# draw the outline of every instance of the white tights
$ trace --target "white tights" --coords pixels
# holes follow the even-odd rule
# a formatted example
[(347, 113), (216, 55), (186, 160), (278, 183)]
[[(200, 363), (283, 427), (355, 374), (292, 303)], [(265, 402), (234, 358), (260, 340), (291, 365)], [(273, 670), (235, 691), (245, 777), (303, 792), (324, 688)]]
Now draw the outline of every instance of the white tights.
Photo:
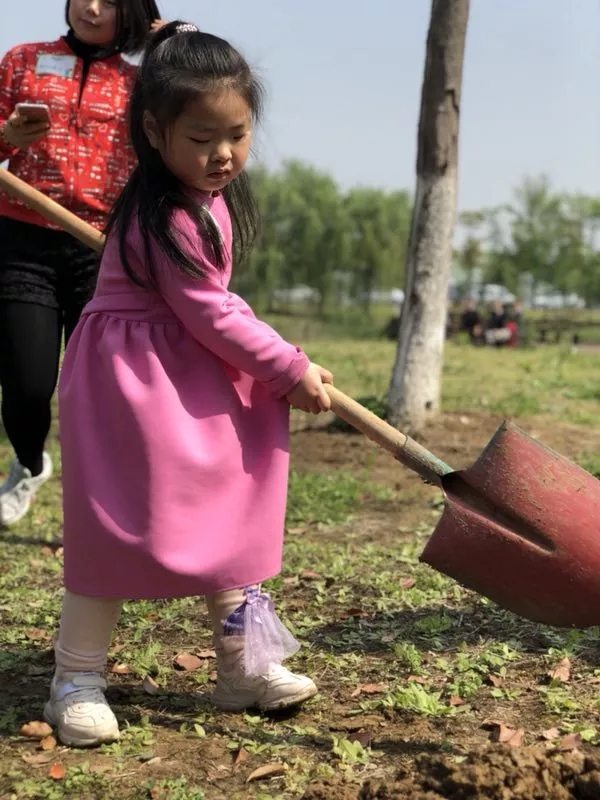
[[(83, 596), (65, 590), (59, 634), (55, 644), (56, 674), (58, 678), (65, 672), (103, 672), (106, 665), (108, 651), (113, 633), (123, 604), (123, 600)], [(244, 595), (242, 589), (236, 589), (205, 597), (212, 629), (216, 637), (222, 633), (223, 622), (231, 612), (244, 602)]]

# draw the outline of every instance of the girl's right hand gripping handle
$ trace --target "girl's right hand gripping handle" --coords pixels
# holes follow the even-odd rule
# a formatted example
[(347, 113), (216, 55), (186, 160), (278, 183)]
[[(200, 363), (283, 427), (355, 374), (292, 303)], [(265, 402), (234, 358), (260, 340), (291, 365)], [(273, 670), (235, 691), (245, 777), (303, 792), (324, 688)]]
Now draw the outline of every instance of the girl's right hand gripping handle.
[(441, 486), (441, 477), (453, 471), (452, 468), (408, 436), (387, 423), (357, 402), (330, 384), (324, 384), (330, 398), (332, 411), (339, 417), (393, 455), (396, 459), (415, 472), (428, 482)]

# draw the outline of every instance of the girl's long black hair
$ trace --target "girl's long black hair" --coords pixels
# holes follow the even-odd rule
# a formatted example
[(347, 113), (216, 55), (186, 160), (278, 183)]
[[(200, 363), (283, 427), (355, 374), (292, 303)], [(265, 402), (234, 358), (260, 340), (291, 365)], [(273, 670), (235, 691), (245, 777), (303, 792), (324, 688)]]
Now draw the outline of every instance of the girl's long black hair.
[[(138, 73), (130, 103), (130, 135), (138, 163), (112, 210), (106, 230), (107, 235), (114, 230), (118, 237), (121, 261), (128, 276), (139, 285), (157, 287), (156, 269), (151, 256), (150, 239), (154, 239), (163, 253), (187, 275), (199, 278), (202, 274), (201, 268), (182, 249), (172, 230), (171, 221), (175, 209), (184, 209), (196, 223), (199, 233), (209, 244), (218, 267), (225, 265), (220, 233), (206, 208), (194, 200), (184, 186), (165, 165), (158, 151), (150, 143), (143, 128), (143, 115), (147, 110), (156, 121), (161, 135), (165, 135), (190, 102), (203, 93), (217, 91), (224, 86), (238, 92), (246, 100), (255, 123), (261, 118), (263, 93), (261, 85), (242, 56), (225, 40), (198, 30), (174, 20), (151, 37)], [(245, 260), (257, 236), (259, 215), (247, 174), (243, 172), (222, 190), (232, 219), (235, 263)], [(146, 275), (142, 278), (132, 269), (127, 257), (126, 237), (135, 214), (137, 218), (145, 248)]]
[[(132, 55), (141, 51), (147, 40), (152, 22), (160, 18), (160, 12), (155, 0), (118, 0), (116, 9), (117, 13), (117, 22), (115, 40), (105, 48), (107, 53), (122, 53)], [(65, 15), (67, 25), (69, 25), (69, 14), (70, 0), (66, 0)]]

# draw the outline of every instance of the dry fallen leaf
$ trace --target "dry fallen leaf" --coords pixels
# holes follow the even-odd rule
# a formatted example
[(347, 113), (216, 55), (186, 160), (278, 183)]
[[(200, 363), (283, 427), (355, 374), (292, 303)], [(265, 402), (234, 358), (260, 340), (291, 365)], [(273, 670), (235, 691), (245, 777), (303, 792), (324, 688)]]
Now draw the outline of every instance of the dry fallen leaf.
[(322, 580), (323, 576), (317, 572), (310, 570), (306, 569), (299, 572), (299, 579), (307, 581), (311, 581)]
[(579, 733), (573, 733), (567, 735), (561, 739), (557, 746), (557, 749), (562, 752), (570, 751), (578, 748), (582, 743), (582, 739)]
[(201, 659), (211, 659), (216, 658), (216, 651), (212, 648), (208, 648), (210, 649), (205, 649), (201, 650), (196, 653), (197, 657)]
[(524, 729), (514, 729), (501, 722), (496, 724), (493, 728), (491, 736), (492, 741), (498, 742), (513, 747), (520, 747), (525, 732)]
[(354, 618), (367, 617), (369, 613), (360, 608), (356, 607), (351, 607), (344, 612), (344, 616), (349, 617), (356, 617)]
[(38, 745), (38, 749), (44, 751), (54, 750), (57, 746), (57, 742), (54, 736), (50, 735), (40, 741)]
[(40, 740), (52, 734), (52, 729), (50, 725), (44, 721), (32, 721), (24, 724), (20, 729), (20, 734), (29, 738), (38, 739)]
[(26, 638), (32, 641), (39, 641), (51, 638), (50, 637), (47, 631), (43, 629), (37, 628), (33, 628), (25, 632)]
[(455, 695), (451, 695), (449, 699), (449, 705), (455, 707), (460, 706), (465, 704), (465, 701), (460, 697)]
[(543, 731), (541, 735), (543, 738), (549, 741), (556, 739), (561, 734), (558, 728), (554, 727)]
[(273, 763), (269, 764), (266, 764), (252, 771), (246, 780), (246, 783), (272, 777), (280, 776), (285, 774), (286, 768), (283, 763)]
[(489, 674), (487, 677), (487, 681), (493, 686), (497, 688), (498, 687), (500, 687), (503, 683), (503, 679), (497, 675)]
[(196, 656), (186, 652), (184, 652), (177, 655), (174, 660), (175, 667), (184, 671), (193, 671), (198, 669), (203, 665), (203, 661)]
[(31, 766), (37, 767), (45, 765), (51, 762), (54, 756), (48, 753), (41, 753), (24, 753), (21, 757), (24, 762)]
[(421, 676), (414, 675), (410, 675), (406, 678), (407, 682), (412, 682), (417, 683), (423, 685), (427, 683), (427, 679)]
[(142, 685), (145, 692), (150, 695), (156, 695), (160, 690), (160, 688), (156, 681), (150, 676), (146, 676), (143, 681)]
[(565, 683), (570, 680), (570, 674), (571, 666), (569, 658), (565, 657), (558, 663), (556, 667), (547, 673), (550, 680)]
[(350, 695), (352, 697), (356, 697), (362, 694), (371, 695), (375, 694), (379, 694), (387, 690), (387, 684), (381, 683), (376, 684), (366, 684), (358, 686)]
[(64, 779), (66, 774), (66, 769), (61, 763), (56, 762), (52, 764), (48, 773), (48, 777), (54, 780), (60, 781)]
[(234, 759), (233, 767), (236, 769), (248, 760), (250, 756), (248, 752), (242, 747), (237, 753)]
[(130, 674), (130, 669), (128, 665), (124, 663), (118, 663), (114, 664), (111, 670), (112, 673), (117, 674), (125, 675)]

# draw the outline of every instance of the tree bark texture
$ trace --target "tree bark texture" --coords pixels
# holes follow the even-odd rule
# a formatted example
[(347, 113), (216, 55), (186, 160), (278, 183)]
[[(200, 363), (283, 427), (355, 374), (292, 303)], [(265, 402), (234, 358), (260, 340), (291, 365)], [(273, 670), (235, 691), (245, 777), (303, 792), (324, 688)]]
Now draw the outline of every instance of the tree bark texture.
[(457, 203), (457, 176), (460, 98), (465, 44), (469, 12), (469, 0), (432, 0), (418, 131), (417, 178), (412, 220), (405, 265), (405, 298), (401, 313), (397, 349), (388, 398), (388, 409), (391, 422), (409, 432), (417, 433), (424, 428), (428, 419), (439, 411), (450, 274)]

